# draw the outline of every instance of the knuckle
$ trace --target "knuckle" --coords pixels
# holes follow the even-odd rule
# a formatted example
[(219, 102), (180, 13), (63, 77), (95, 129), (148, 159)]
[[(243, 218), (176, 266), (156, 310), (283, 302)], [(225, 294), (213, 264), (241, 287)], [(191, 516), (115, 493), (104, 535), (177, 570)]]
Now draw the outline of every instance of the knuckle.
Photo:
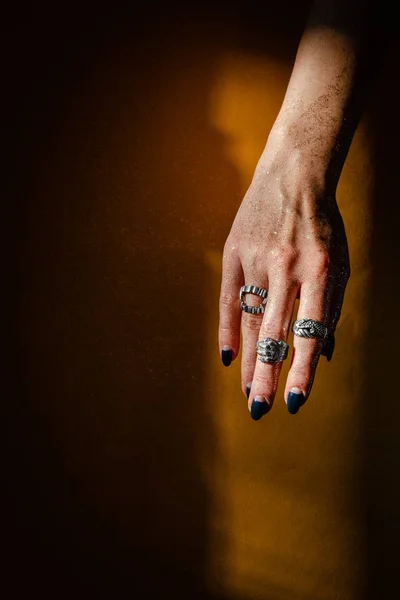
[(230, 234), (225, 241), (223, 248), (223, 250), (222, 259), (223, 263), (228, 259), (235, 253), (236, 249), (236, 245), (234, 237)]
[(257, 393), (264, 393), (262, 392), (268, 393), (272, 391), (273, 385), (273, 375), (272, 370), (273, 370), (271, 365), (265, 365), (270, 368), (263, 369), (263, 372), (257, 374), (253, 382), (253, 386), (257, 391)]
[(232, 327), (228, 325), (220, 325), (219, 330), (219, 336), (221, 340), (229, 340), (232, 336)]
[(295, 353), (295, 358), (290, 370), (290, 376), (292, 376), (309, 379), (316, 369), (320, 355), (321, 355), (322, 345), (315, 340), (307, 340), (309, 343), (313, 342), (307, 353), (301, 353), (299, 352)]
[(263, 372), (256, 375), (252, 383), (252, 392), (254, 396), (261, 395), (270, 400), (274, 399), (276, 391), (274, 369), (269, 365), (267, 365), (271, 368), (263, 370)]
[(324, 280), (328, 277), (331, 267), (331, 260), (329, 254), (325, 251), (319, 251), (313, 259), (311, 265), (311, 270), (313, 277), (319, 280)]
[(290, 370), (290, 380), (294, 380), (298, 383), (307, 382), (310, 378), (312, 370), (312, 366), (310, 362), (307, 363), (299, 364), (293, 364)]
[(283, 332), (277, 328), (276, 329), (276, 325), (268, 323), (263, 324), (262, 330), (260, 333), (260, 337), (259, 341), (264, 338), (269, 337), (275, 340), (279, 340), (286, 341), (286, 336), (284, 336)]
[(220, 307), (223, 308), (231, 308), (233, 304), (237, 302), (237, 295), (227, 291), (222, 291), (220, 295)]
[(245, 254), (243, 257), (243, 263), (245, 263), (247, 271), (252, 273), (257, 278), (261, 278), (265, 270), (265, 249), (258, 246), (251, 245), (246, 247)]
[(243, 323), (245, 327), (249, 332), (254, 333), (258, 333), (260, 329), (260, 322), (259, 315), (253, 315), (250, 313), (243, 313), (242, 317), (243, 319)]
[(281, 274), (288, 274), (293, 271), (293, 269), (298, 259), (298, 252), (292, 247), (290, 246), (281, 247), (275, 250), (275, 263)]

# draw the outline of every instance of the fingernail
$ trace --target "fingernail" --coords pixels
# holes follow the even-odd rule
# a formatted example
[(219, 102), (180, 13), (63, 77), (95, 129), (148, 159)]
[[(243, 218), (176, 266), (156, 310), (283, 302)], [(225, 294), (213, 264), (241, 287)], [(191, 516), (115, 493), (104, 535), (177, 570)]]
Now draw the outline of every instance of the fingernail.
[(262, 396), (256, 396), (253, 400), (251, 405), (251, 409), (250, 413), (253, 420), (260, 420), (264, 415), (268, 413), (270, 409), (270, 405), (267, 403), (266, 399)]
[(228, 347), (230, 346), (224, 346), (222, 350), (221, 356), (223, 364), (228, 367), (231, 364), (232, 360), (232, 350)]
[(297, 387), (291, 389), (288, 395), (287, 402), (287, 407), (290, 414), (296, 414), (305, 402), (305, 397), (301, 389)]
[(325, 344), (324, 353), (329, 363), (331, 361), (335, 346), (335, 339), (333, 334), (330, 334), (327, 339)]
[(250, 394), (251, 388), (251, 383), (253, 382), (251, 382), (247, 384), (246, 389), (246, 396), (248, 400)]

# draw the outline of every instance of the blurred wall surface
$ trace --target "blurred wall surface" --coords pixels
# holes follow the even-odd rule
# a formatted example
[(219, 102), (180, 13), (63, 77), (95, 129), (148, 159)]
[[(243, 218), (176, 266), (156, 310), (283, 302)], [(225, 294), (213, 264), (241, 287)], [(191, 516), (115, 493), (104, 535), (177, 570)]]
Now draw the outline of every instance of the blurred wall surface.
[(310, 400), (295, 418), (287, 413), (282, 394), (286, 363), (273, 411), (258, 423), (251, 420), (240, 387), (240, 360), (227, 369), (220, 362), (217, 339), (222, 248), (282, 100), (310, 3), (248, 3), (241, 7), (219, 4), (123, 9), (90, 5), (36, 6), (13, 11), (6, 22), (7, 82), (6, 142), (13, 217), (8, 262), (13, 319), (12, 392), (5, 401), (8, 430), (6, 494), (9, 504), (6, 521), (6, 598), (23, 598), (28, 590), (45, 598), (67, 598), (82, 592), (93, 598), (170, 597), (200, 600), (377, 600), (398, 587), (396, 550), (399, 534), (400, 403), (396, 397), (398, 300), (399, 295), (398, 110), (390, 82), (396, 63), (394, 50), (387, 53), (377, 84), (357, 131), (339, 184), (338, 199), (348, 233), (352, 271), (332, 362), (321, 361)]

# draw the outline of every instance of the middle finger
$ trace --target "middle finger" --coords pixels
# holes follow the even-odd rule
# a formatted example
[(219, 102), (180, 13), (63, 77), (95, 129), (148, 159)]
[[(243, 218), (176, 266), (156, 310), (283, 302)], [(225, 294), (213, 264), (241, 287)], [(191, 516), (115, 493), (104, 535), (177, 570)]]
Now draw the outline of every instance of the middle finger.
[[(280, 340), (286, 343), (299, 285), (294, 281), (287, 278), (270, 279), (268, 301), (259, 332), (259, 342), (268, 337), (276, 341)], [(248, 406), (253, 419), (258, 420), (269, 411), (273, 403), (277, 389), (282, 362), (271, 364), (256, 360), (251, 389), (248, 399)], [(257, 358), (256, 347), (252, 350)]]

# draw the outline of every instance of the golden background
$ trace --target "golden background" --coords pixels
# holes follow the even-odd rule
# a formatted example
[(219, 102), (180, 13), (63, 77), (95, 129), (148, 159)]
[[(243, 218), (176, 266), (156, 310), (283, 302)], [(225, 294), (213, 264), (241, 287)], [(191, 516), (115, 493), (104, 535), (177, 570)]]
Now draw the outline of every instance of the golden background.
[(260, 6), (250, 2), (245, 8), (193, 6), (185, 10), (99, 13), (93, 7), (67, 12), (59, 19), (45, 7), (14, 20), (8, 34), (14, 42), (12, 93), (15, 118), (10, 120), (11, 169), (16, 217), (10, 261), (14, 264), (11, 297), (16, 318), (13, 336), (12, 393), (5, 406), (9, 408), (7, 494), (8, 568), (14, 590), (40, 591), (42, 597), (61, 598), (84, 592), (90, 597), (172, 597), (199, 600), (377, 600), (397, 586), (397, 546), (399, 535), (400, 402), (397, 397), (397, 343), (399, 274), (398, 103), (393, 89), (394, 55), (388, 52), (348, 157), (337, 194), (349, 238), (352, 271), (332, 362), (321, 361), (310, 400), (297, 416), (288, 415), (280, 389), (272, 412), (258, 423), (251, 420), (240, 387), (240, 364), (222, 367), (217, 344), (218, 302), (223, 244), (283, 98), (308, 4)]

